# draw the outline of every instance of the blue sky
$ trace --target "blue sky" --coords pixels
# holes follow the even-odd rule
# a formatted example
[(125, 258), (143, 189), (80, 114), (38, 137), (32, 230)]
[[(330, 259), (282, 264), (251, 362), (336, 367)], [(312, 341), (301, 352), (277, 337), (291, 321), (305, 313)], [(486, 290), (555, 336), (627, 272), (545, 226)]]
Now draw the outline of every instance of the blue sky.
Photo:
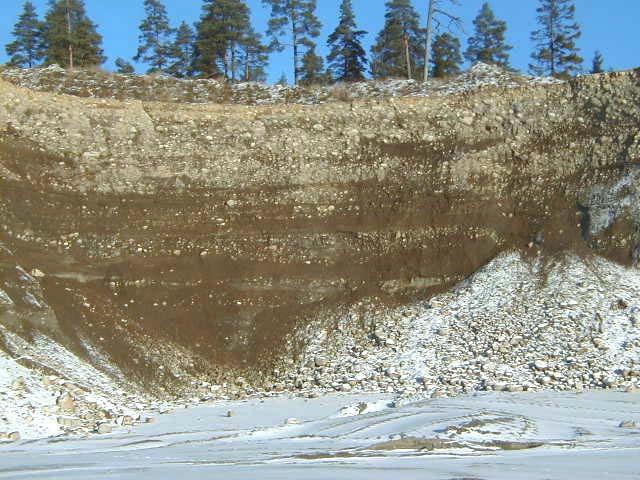
[[(606, 68), (625, 69), (640, 66), (640, 35), (637, 30), (640, 19), (640, 0), (576, 0), (577, 18), (583, 29), (583, 35), (579, 43), (583, 56), (589, 65), (595, 50), (599, 49), (604, 53)], [(99, 25), (99, 31), (103, 35), (105, 52), (109, 59), (105, 66), (110, 69), (118, 56), (129, 59), (134, 55), (137, 47), (138, 26), (143, 16), (142, 0), (85, 0), (90, 17)], [(491, 4), (497, 15), (509, 23), (508, 40), (513, 46), (512, 63), (516, 67), (526, 72), (532, 47), (529, 39), (530, 33), (535, 27), (535, 19), (538, 0), (491, 0)], [(368, 50), (384, 21), (384, 0), (353, 0), (360, 27), (369, 32), (365, 42)], [(22, 8), (22, 0), (0, 0), (0, 64), (7, 60), (3, 46), (11, 40), (11, 30)], [(199, 18), (202, 0), (164, 0), (173, 24), (177, 26), (183, 19), (191, 23)], [(322, 36), (319, 40), (321, 53), (326, 54), (326, 38), (336, 26), (340, 0), (318, 0), (318, 14), (323, 24)], [(451, 7), (451, 11), (464, 19), (465, 32), (458, 32), (466, 46), (466, 37), (472, 30), (472, 21), (484, 0), (461, 0), (462, 6)], [(291, 79), (292, 73), (290, 53), (286, 51), (281, 54), (272, 54), (268, 80), (275, 81), (284, 73)], [(248, 0), (252, 12), (254, 24), (258, 30), (264, 32), (269, 13), (260, 0)], [(42, 15), (45, 11), (47, 0), (33, 0)], [(414, 4), (422, 13), (426, 8), (427, 0), (414, 0)]]

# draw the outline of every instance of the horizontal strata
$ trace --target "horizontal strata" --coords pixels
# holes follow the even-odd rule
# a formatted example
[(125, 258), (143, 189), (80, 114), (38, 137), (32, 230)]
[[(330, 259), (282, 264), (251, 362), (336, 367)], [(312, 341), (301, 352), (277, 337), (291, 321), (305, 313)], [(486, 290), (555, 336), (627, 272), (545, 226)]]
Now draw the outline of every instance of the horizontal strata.
[(504, 251), (521, 250), (527, 255), (595, 254), (629, 266), (638, 258), (637, 162), (640, 157), (640, 73), (628, 72), (580, 78), (564, 84), (485, 87), (445, 97), (374, 99), (316, 105), (188, 105), (76, 97), (28, 91), (0, 81), (0, 322), (14, 333), (29, 339), (36, 332), (48, 335), (83, 358), (91, 359), (87, 344), (101, 353), (96, 367), (112, 364), (128, 378), (157, 392), (177, 390), (196, 376), (220, 383), (242, 376), (238, 394), (248, 385), (264, 388), (274, 384), (273, 368), (305, 350), (304, 327), (335, 318), (361, 302), (388, 307), (425, 299), (458, 283)]

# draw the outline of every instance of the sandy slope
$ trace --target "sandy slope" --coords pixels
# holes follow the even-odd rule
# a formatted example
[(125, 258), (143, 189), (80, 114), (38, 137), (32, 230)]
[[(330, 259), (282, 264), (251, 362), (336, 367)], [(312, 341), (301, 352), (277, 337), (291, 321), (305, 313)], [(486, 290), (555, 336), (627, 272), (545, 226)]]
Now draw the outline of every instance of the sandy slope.
[[(183, 410), (160, 418), (158, 423), (87, 440), (64, 439), (21, 443), (1, 448), (0, 478), (89, 478), (148, 479), (253, 478), (360, 479), (393, 478), (450, 479), (454, 478), (495, 479), (599, 479), (606, 476), (618, 479), (638, 478), (637, 461), (640, 451), (640, 428), (621, 428), (620, 422), (640, 419), (640, 394), (593, 392), (583, 394), (546, 392), (517, 394), (496, 393), (412, 403), (396, 408), (386, 406), (389, 396), (332, 396), (309, 400), (286, 398), (256, 400)], [(227, 411), (231, 409), (235, 414), (228, 418)]]

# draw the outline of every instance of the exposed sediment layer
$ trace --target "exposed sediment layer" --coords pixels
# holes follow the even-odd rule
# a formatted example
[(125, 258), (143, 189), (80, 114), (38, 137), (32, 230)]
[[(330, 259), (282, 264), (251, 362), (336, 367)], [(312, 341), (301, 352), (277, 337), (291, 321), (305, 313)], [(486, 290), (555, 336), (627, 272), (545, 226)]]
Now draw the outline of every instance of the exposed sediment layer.
[(187, 105), (74, 97), (28, 91), (0, 81), (0, 322), (26, 338), (40, 330), (83, 356), (88, 342), (129, 378), (151, 387), (174, 386), (200, 372), (222, 381), (228, 372), (241, 370), (253, 385), (271, 384), (257, 372), (268, 372), (282, 356), (302, 350), (292, 333), (320, 318), (327, 318), (363, 299), (374, 303), (395, 304), (428, 297), (464, 279), (503, 251), (517, 249), (531, 255), (570, 252), (600, 255), (628, 266), (639, 259), (638, 164), (640, 157), (640, 73), (636, 71), (579, 78), (567, 83), (509, 88), (491, 86), (460, 94), (430, 98), (373, 99), (308, 106)]

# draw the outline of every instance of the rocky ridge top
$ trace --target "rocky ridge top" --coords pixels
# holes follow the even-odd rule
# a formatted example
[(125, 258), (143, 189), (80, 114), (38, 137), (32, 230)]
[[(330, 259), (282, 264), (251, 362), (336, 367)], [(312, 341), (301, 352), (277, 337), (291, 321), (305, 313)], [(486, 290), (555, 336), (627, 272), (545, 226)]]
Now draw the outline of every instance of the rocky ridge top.
[(270, 85), (255, 82), (233, 83), (212, 79), (179, 79), (171, 76), (157, 75), (146, 76), (115, 74), (92, 70), (67, 70), (57, 65), (34, 69), (3, 68), (0, 72), (0, 78), (19, 86), (33, 90), (93, 98), (106, 98), (129, 101), (133, 100), (184, 103), (226, 103), (251, 105), (294, 104), (312, 105), (323, 103), (394, 97), (419, 97), (455, 94), (490, 85), (512, 88), (531, 85), (562, 83), (551, 78), (531, 77), (503, 70), (495, 66), (479, 63), (460, 76), (444, 80), (435, 79), (425, 83), (413, 80), (395, 79), (323, 86), (302, 86)]

